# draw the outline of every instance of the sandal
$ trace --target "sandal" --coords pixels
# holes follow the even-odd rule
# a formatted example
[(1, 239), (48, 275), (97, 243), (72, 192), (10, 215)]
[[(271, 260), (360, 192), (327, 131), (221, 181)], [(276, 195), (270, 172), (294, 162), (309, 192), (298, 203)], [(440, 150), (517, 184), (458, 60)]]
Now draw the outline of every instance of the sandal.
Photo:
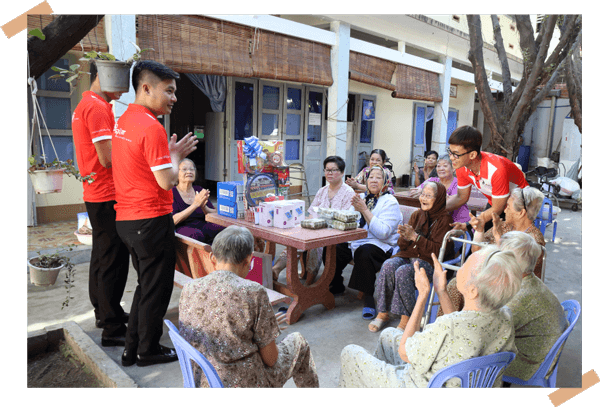
[(377, 311), (373, 308), (368, 307), (364, 307), (362, 313), (362, 315), (363, 319), (367, 320), (371, 320), (375, 318), (376, 312)]
[(369, 331), (375, 333), (379, 331), (389, 322), (389, 318), (385, 320), (384, 319), (376, 318), (371, 322), (368, 326)]

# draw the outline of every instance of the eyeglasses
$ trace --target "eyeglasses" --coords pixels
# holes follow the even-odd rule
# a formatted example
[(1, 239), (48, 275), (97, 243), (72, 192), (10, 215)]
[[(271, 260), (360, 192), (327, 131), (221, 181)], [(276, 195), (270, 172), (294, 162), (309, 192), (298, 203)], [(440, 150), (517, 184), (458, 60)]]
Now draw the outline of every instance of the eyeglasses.
[(522, 188), (521, 190), (522, 199), (523, 203), (523, 207), (527, 213), (527, 207), (525, 198), (524, 193)]
[(464, 155), (468, 154), (473, 151), (473, 150), (466, 152), (462, 154), (457, 154), (453, 152), (448, 148), (446, 150), (447, 154), (455, 158), (459, 158)]
[(426, 200), (430, 200), (435, 198), (435, 196), (422, 194), (421, 193), (420, 197), (426, 199)]
[(333, 174), (340, 171), (339, 169), (324, 169), (324, 172), (329, 174)]

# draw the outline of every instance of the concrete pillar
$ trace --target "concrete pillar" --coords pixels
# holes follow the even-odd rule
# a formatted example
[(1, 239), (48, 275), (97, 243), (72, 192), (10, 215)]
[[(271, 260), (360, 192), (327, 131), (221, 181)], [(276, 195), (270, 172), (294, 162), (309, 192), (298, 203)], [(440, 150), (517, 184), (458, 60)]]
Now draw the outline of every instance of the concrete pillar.
[(439, 75), (440, 85), (442, 93), (442, 102), (434, 103), (434, 113), (432, 135), (431, 149), (438, 152), (441, 156), (446, 148), (447, 125), (449, 106), (450, 90), (452, 66), (452, 58), (448, 57), (442, 57), (439, 62), (445, 65), (444, 73)]
[(398, 51), (402, 53), (405, 53), (405, 49), (406, 43), (403, 41), (399, 41), (398, 44)]
[(330, 30), (336, 34), (336, 43), (331, 50), (331, 65), (332, 69), (333, 83), (328, 92), (328, 106), (327, 133), (327, 156), (334, 155), (342, 157), (346, 157), (347, 122), (347, 114), (349, 58), (350, 28), (349, 24), (338, 21), (335, 21), (330, 24)]
[[(125, 61), (137, 51), (132, 43), (136, 44), (136, 24), (135, 15), (105, 15), (105, 23), (106, 33), (109, 52), (119, 60)], [(111, 102), (113, 103), (116, 121), (124, 113), (129, 103), (133, 103), (135, 99), (135, 94), (130, 81), (130, 88), (128, 93), (124, 93), (118, 101)]]

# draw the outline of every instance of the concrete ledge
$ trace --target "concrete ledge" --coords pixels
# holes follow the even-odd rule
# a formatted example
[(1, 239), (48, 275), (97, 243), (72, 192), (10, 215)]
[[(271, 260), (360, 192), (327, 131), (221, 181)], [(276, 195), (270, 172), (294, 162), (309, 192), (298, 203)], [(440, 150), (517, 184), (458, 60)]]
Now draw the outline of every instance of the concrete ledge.
[(96, 377), (104, 386), (114, 388), (138, 388), (137, 383), (130, 377), (81, 329), (77, 323), (71, 321), (47, 327), (43, 329), (28, 333), (27, 341), (28, 349), (28, 357), (45, 351), (53, 345), (57, 345), (60, 340), (64, 339), (83, 363), (91, 370)]

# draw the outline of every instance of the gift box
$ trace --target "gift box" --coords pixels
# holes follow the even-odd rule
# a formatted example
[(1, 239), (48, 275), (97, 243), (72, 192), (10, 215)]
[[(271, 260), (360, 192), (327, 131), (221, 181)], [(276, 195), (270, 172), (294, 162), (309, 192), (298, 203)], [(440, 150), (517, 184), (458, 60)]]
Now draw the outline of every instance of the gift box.
[(259, 206), (259, 225), (261, 226), (272, 227), (273, 225), (274, 209), (272, 205), (273, 203), (262, 202)]
[(243, 219), (245, 215), (245, 211), (244, 209), (243, 202), (233, 203), (226, 201), (221, 200), (217, 202), (217, 210), (219, 215), (226, 216), (232, 218), (239, 219)]
[(274, 209), (273, 220), (273, 226), (279, 228), (292, 228), (296, 225), (294, 212), (298, 205), (288, 202), (290, 201), (278, 201), (271, 204)]
[(244, 188), (243, 181), (231, 181), (227, 182), (217, 182), (217, 198), (218, 202), (227, 203), (243, 203), (244, 198), (243, 193)]
[(305, 219), (305, 202), (302, 200), (296, 199), (288, 200), (288, 202), (295, 204), (294, 214), (295, 218), (295, 223), (296, 225), (300, 223), (301, 221)]
[(254, 136), (237, 141), (238, 163), (238, 173), (248, 173), (267, 172), (272, 173), (275, 167), (284, 167), (286, 165), (283, 159), (284, 155), (284, 142), (281, 140), (263, 141)]

